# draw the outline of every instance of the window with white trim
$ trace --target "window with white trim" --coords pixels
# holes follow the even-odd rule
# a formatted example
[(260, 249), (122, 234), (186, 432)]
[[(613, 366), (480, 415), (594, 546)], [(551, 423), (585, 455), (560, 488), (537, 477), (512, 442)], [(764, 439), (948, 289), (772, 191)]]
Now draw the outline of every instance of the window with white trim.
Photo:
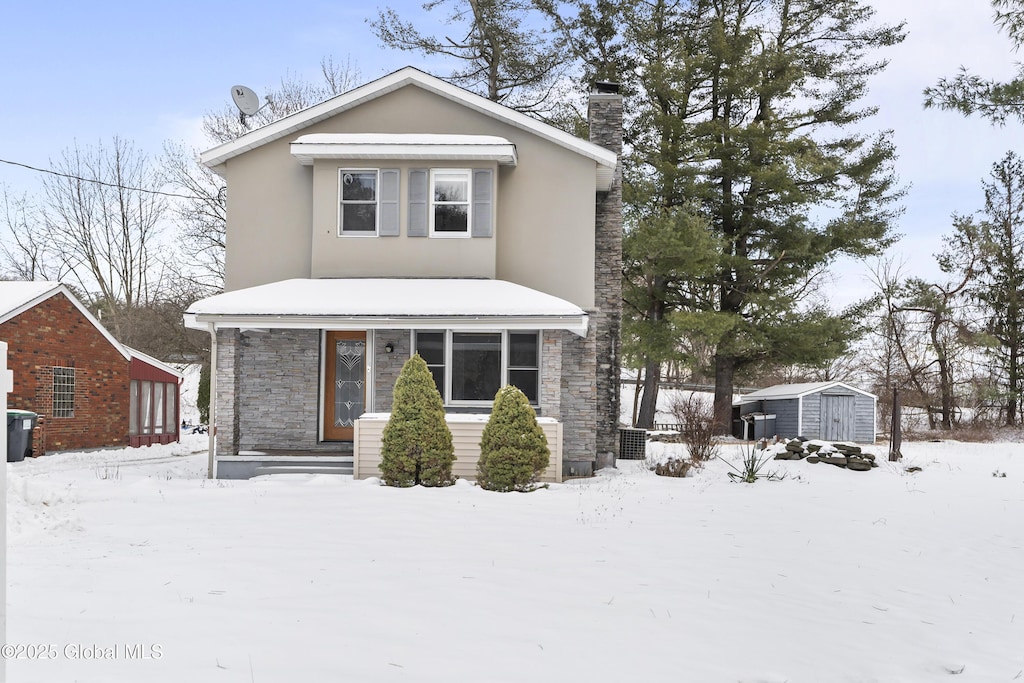
[(339, 169), (339, 194), (340, 198), (339, 217), (339, 235), (365, 235), (372, 236), (377, 234), (378, 212), (378, 189), (379, 175), (377, 169)]
[(470, 236), (470, 199), (471, 171), (466, 169), (433, 168), (430, 172), (430, 192), (431, 204), (429, 217), (431, 235), (461, 237)]
[(512, 384), (522, 390), (532, 405), (539, 405), (540, 367), (540, 334), (534, 331), (418, 331), (414, 332), (413, 349), (426, 361), (446, 406), (490, 404), (498, 390), (506, 384)]
[(67, 367), (53, 367), (53, 382), (52, 413), (54, 418), (70, 418), (74, 416), (75, 374), (75, 369)]

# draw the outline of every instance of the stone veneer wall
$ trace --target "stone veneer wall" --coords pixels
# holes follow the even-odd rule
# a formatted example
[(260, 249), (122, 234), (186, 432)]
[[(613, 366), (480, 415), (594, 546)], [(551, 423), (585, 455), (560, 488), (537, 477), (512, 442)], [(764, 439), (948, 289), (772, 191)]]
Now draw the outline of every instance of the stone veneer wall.
[(594, 326), (590, 325), (586, 339), (569, 332), (561, 332), (561, 407), (560, 418), (563, 423), (563, 475), (576, 476), (589, 473), (595, 463), (597, 422), (598, 416), (594, 410), (596, 389), (595, 334)]
[(237, 362), (241, 382), (239, 388), (239, 449), (244, 450), (263, 448), (290, 449), (309, 449), (317, 443), (320, 419), (319, 397), (320, 375), (319, 330), (273, 329), (261, 332), (245, 332), (240, 335), (240, 353)]
[[(367, 407), (367, 412), (390, 412), (392, 407), (394, 385), (406, 360), (410, 357), (411, 347), (411, 332), (407, 330), (378, 330), (374, 332), (373, 355), (375, 364), (374, 371), (374, 394), (371, 407)], [(385, 347), (387, 343), (393, 344), (393, 353), (387, 353)]]
[(598, 458), (598, 466), (613, 465), (618, 453), (619, 403), (622, 302), (622, 238), (623, 228), (621, 172), (622, 137), (622, 96), (616, 93), (595, 93), (590, 95), (588, 115), (591, 141), (616, 153), (619, 158), (610, 192), (598, 194), (596, 200), (595, 252), (595, 298), (596, 310), (590, 315), (596, 353), (596, 383), (597, 423), (596, 454)]
[(214, 423), (216, 430), (216, 455), (235, 455), (238, 451), (239, 434), (238, 423), (238, 392), (239, 378), (237, 361), (239, 346), (239, 334), (238, 330), (217, 330), (216, 367), (216, 381), (215, 394), (211, 399), (214, 404)]
[(561, 411), (562, 397), (562, 332), (555, 330), (546, 330), (541, 332), (539, 406), (541, 416), (564, 419)]

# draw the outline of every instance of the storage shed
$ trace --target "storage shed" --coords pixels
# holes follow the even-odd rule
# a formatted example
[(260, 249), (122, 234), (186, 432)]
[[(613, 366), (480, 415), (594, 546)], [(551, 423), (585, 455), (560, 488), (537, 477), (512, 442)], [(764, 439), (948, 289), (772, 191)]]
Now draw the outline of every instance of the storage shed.
[(757, 415), (774, 415), (774, 435), (787, 438), (800, 437), (833, 441), (851, 441), (872, 444), (876, 438), (876, 396), (839, 381), (777, 385), (742, 396), (734, 406), (734, 435), (740, 438), (748, 438), (750, 418)]

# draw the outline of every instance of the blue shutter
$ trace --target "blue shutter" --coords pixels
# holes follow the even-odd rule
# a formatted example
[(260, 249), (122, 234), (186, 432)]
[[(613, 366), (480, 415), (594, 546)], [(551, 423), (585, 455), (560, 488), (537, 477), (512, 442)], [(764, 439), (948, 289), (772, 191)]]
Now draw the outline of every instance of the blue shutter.
[(493, 173), (491, 169), (474, 169), (472, 173), (472, 216), (471, 237), (493, 237)]
[(411, 169), (409, 173), (409, 196), (408, 237), (426, 237), (428, 233), (428, 171), (424, 169)]
[(381, 169), (380, 174), (380, 194), (379, 198), (380, 208), (380, 222), (378, 230), (378, 236), (400, 236), (399, 215), (399, 191), (400, 169)]

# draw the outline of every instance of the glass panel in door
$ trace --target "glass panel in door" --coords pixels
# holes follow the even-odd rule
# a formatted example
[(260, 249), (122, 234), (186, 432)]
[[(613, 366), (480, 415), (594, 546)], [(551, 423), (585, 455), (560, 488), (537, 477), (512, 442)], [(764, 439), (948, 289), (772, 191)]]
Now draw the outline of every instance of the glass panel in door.
[(324, 428), (324, 440), (353, 440), (355, 420), (365, 412), (366, 356), (366, 332), (327, 332), (326, 344)]

